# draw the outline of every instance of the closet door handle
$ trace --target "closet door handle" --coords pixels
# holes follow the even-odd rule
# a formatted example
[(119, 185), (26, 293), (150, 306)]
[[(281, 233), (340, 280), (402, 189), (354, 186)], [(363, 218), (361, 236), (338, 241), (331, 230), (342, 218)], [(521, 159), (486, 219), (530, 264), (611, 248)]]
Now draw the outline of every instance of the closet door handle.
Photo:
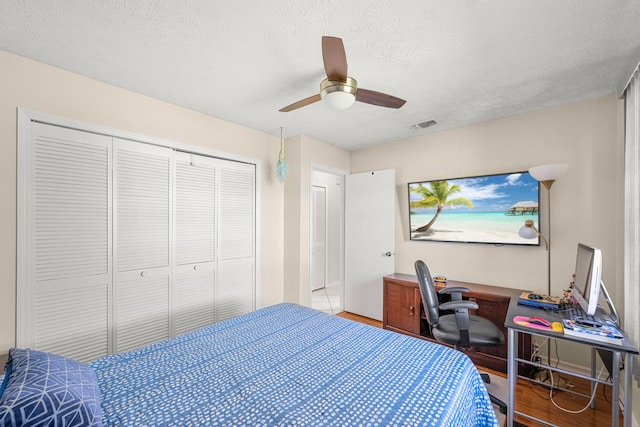
[(140, 274), (140, 276), (144, 278), (145, 277), (147, 276), (147, 272), (146, 271), (142, 271)]
[(193, 267), (194, 271), (198, 270), (198, 265), (194, 265)]
[(414, 306), (410, 306), (409, 311), (409, 313), (412, 317), (415, 313), (415, 308)]

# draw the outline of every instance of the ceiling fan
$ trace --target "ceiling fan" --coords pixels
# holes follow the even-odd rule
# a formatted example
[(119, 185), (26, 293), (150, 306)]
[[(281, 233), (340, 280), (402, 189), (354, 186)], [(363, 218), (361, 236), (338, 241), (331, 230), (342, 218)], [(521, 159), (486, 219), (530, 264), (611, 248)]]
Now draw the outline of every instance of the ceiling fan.
[(383, 93), (357, 87), (357, 80), (347, 76), (347, 66), (346, 55), (342, 39), (336, 37), (322, 36), (322, 50), (324, 66), (327, 78), (320, 83), (320, 93), (296, 102), (280, 109), (281, 112), (288, 112), (322, 100), (328, 103), (334, 109), (343, 110), (348, 108), (356, 101), (379, 106), (398, 109), (405, 104), (405, 100)]

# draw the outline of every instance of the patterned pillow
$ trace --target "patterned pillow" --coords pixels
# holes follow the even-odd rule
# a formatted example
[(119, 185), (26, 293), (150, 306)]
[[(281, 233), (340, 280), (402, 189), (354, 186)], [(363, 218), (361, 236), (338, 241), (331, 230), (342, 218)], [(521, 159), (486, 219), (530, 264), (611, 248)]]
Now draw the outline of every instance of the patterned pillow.
[(0, 397), (0, 426), (78, 426), (102, 426), (100, 392), (95, 373), (88, 365), (63, 357), (33, 350), (11, 349), (9, 353), (9, 360), (11, 371), (4, 393)]

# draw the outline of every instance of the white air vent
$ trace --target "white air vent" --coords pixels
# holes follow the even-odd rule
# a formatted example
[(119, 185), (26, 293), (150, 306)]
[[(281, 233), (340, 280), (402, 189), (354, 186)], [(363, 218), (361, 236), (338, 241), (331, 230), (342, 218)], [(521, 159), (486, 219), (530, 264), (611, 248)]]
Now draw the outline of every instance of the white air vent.
[(434, 120), (428, 120), (430, 121), (426, 121), (414, 124), (410, 126), (413, 130), (419, 130), (424, 129), (437, 124), (438, 123)]

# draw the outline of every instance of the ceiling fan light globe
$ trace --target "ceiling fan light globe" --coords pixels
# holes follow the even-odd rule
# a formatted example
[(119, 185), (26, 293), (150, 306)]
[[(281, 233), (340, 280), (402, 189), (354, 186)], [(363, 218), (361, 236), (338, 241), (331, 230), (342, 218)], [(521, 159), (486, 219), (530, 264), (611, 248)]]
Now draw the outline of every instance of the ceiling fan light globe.
[(331, 108), (335, 110), (345, 110), (351, 107), (355, 101), (355, 97), (353, 94), (346, 92), (341, 92), (337, 91), (326, 94), (323, 99), (326, 104)]
[(320, 94), (322, 99), (331, 108), (337, 110), (345, 110), (352, 106), (356, 99), (357, 83), (355, 79), (347, 77), (346, 82), (338, 82), (325, 79), (321, 84), (321, 89)]

